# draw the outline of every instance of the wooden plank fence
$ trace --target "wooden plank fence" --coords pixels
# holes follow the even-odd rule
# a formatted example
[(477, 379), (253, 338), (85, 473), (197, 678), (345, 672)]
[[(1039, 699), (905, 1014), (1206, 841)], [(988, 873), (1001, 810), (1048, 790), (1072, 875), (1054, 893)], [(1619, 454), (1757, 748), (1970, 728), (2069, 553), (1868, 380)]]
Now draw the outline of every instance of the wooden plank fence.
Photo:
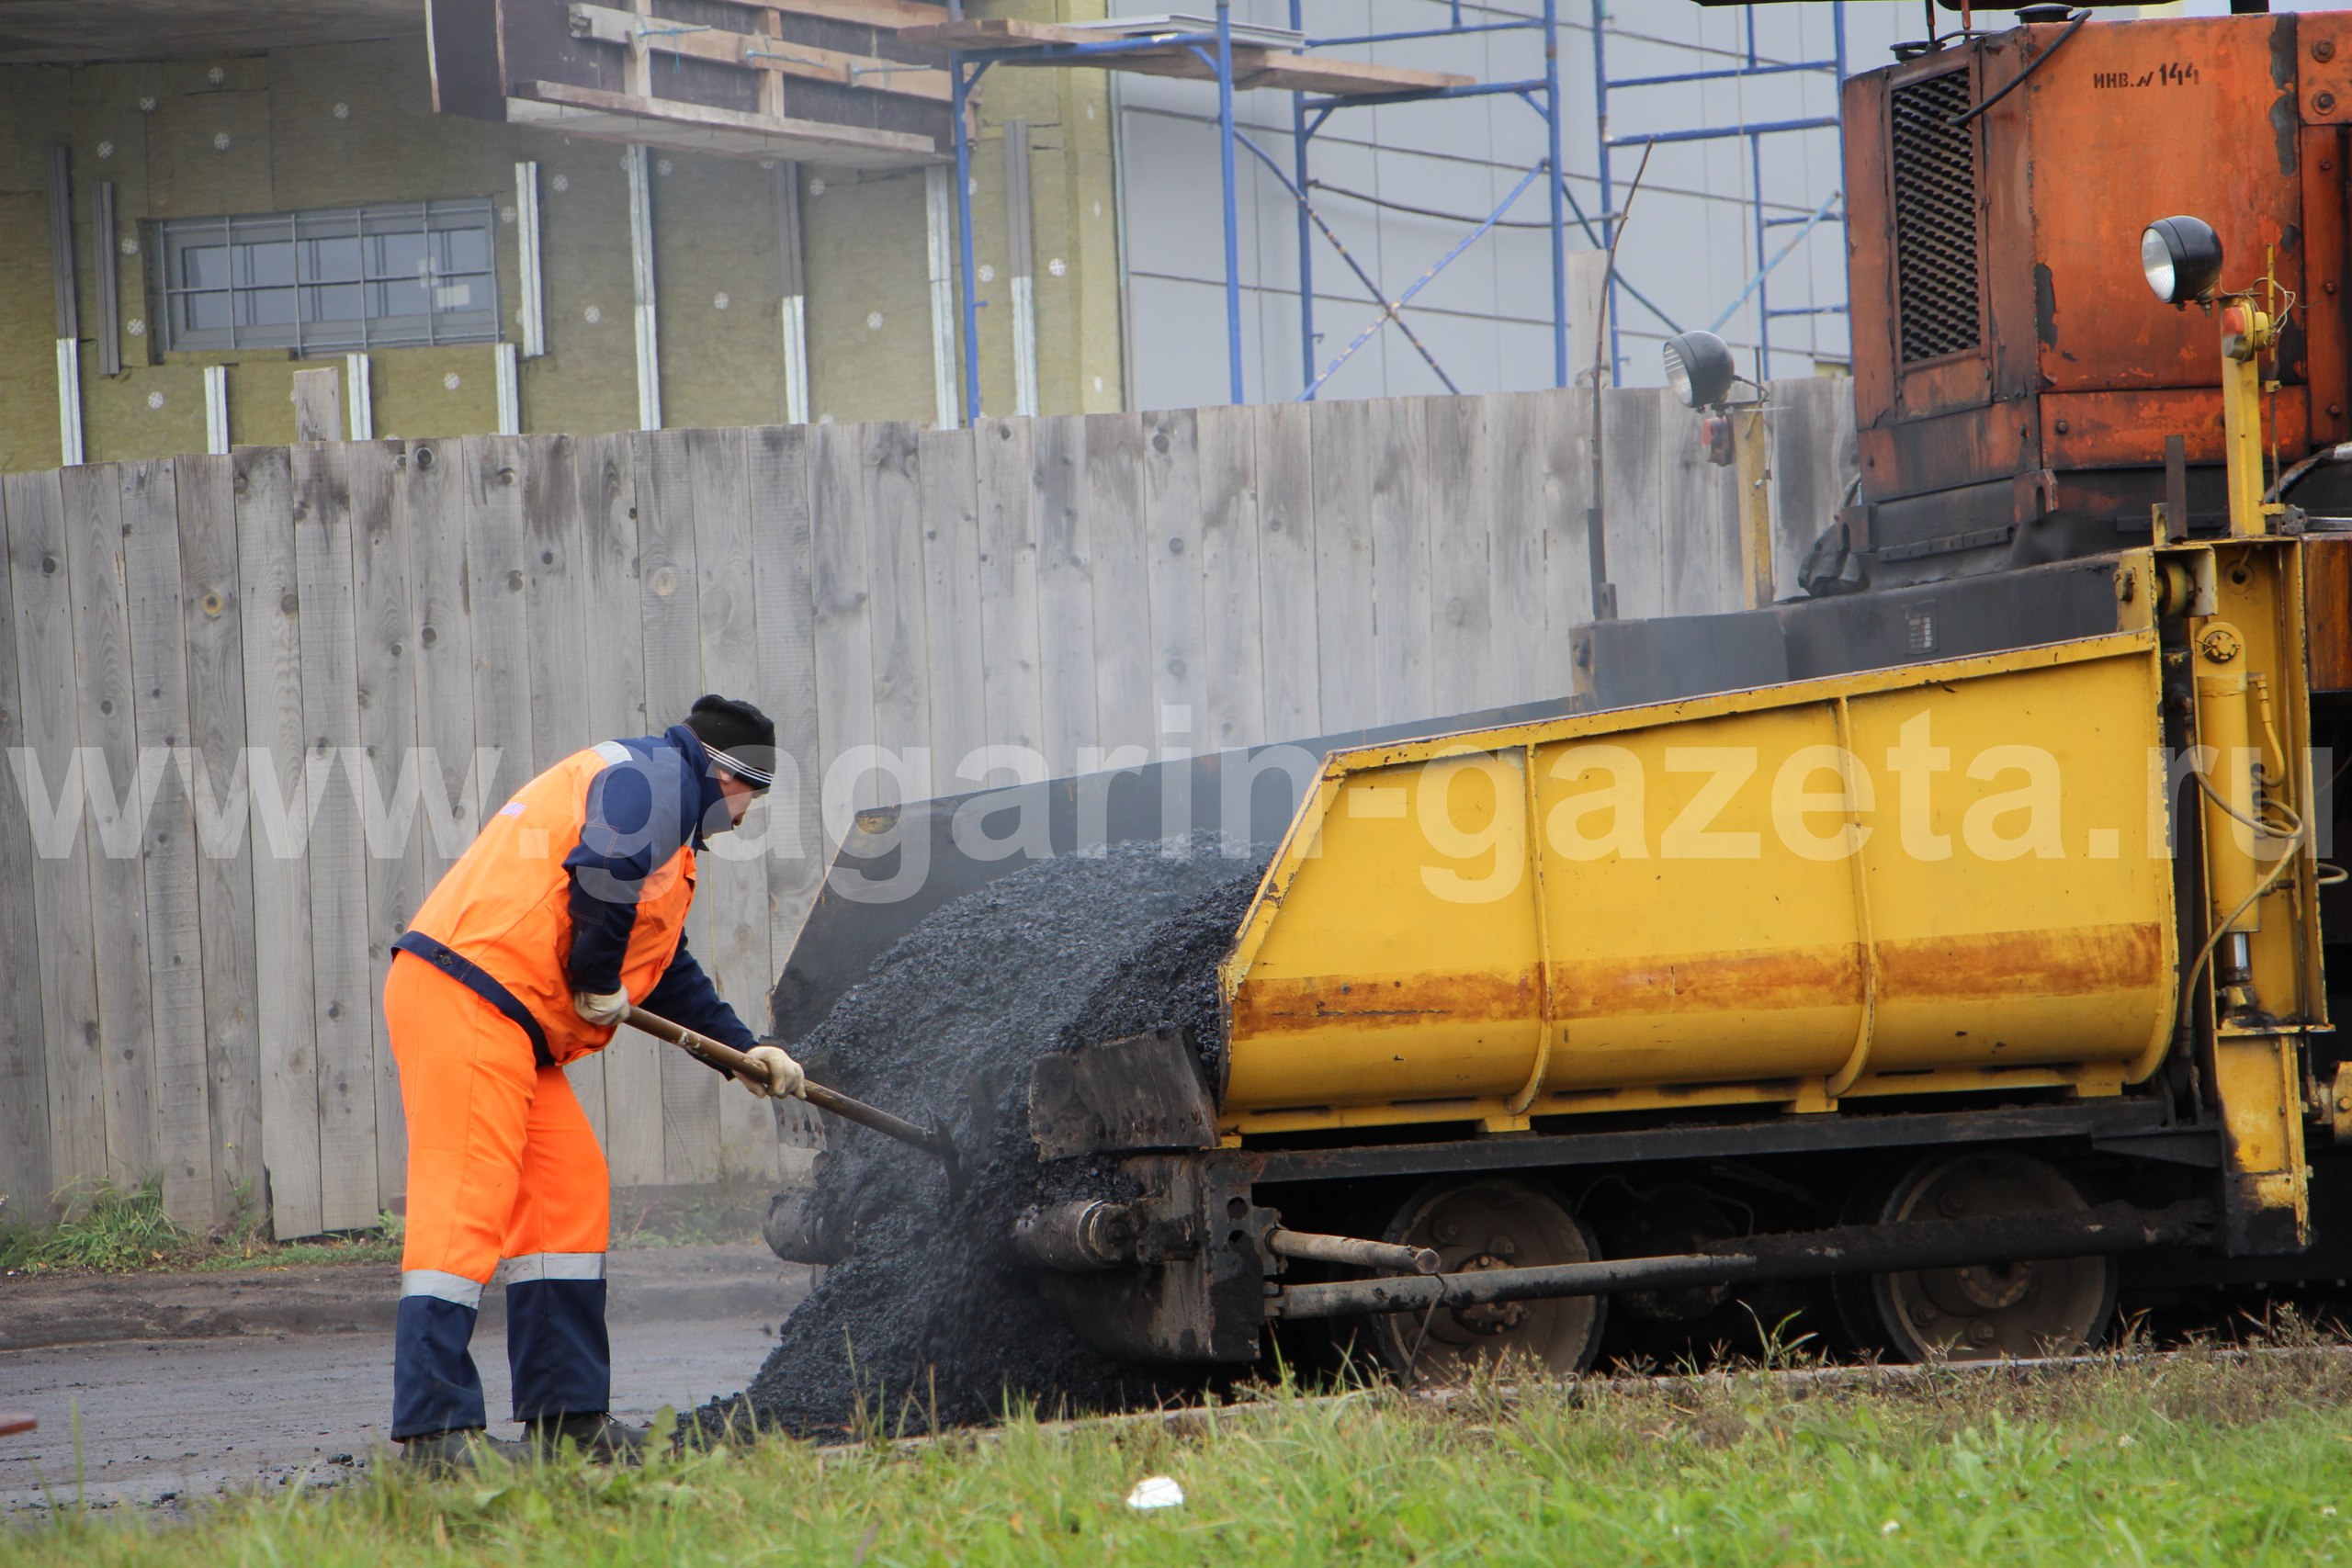
[[(402, 1192), (405, 1133), (378, 1000), (393, 939), (482, 817), (537, 770), (598, 739), (659, 730), (706, 690), (747, 695), (769, 710), (804, 787), (706, 856), (689, 938), (726, 997), (755, 1021), (820, 881), (826, 853), (817, 784), (855, 748), (884, 749), (848, 798), (855, 807), (1012, 781), (996, 747), (1036, 750), (1053, 773), (1136, 761), (1134, 750), (1237, 746), (1530, 700), (1567, 690), (1568, 629), (1588, 617), (1589, 396), (1519, 394), (990, 421), (953, 432), (891, 424), (322, 444), (8, 476), (0, 481), (0, 1195), (25, 1218), (88, 1179), (161, 1179), (171, 1213), (199, 1225), (263, 1201), (281, 1236), (367, 1225)], [(1738, 589), (1730, 473), (1698, 458), (1694, 418), (1651, 391), (1608, 397), (1608, 559), (1627, 616), (1734, 608)], [(571, 1072), (624, 1185), (773, 1175), (778, 1154), (763, 1108), (675, 1055), (633, 1036)], [(1782, 591), (1850, 474), (1850, 405), (1839, 382), (1775, 389)]]

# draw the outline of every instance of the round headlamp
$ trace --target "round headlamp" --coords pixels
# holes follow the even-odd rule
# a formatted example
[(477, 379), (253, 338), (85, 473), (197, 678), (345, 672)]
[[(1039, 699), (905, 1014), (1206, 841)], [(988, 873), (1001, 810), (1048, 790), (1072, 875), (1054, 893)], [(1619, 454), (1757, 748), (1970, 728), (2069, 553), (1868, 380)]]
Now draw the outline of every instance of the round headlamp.
[(2219, 283), (2223, 263), (2222, 244), (2211, 225), (2192, 216), (2175, 216), (2155, 220), (2143, 230), (2141, 243), (2143, 268), (2149, 286), (2160, 302), (2180, 304), (2210, 296)]
[(1722, 403), (1737, 377), (1731, 347), (1723, 339), (1710, 331), (1693, 331), (1670, 338), (1662, 348), (1667, 380), (1679, 401), (1693, 409)]

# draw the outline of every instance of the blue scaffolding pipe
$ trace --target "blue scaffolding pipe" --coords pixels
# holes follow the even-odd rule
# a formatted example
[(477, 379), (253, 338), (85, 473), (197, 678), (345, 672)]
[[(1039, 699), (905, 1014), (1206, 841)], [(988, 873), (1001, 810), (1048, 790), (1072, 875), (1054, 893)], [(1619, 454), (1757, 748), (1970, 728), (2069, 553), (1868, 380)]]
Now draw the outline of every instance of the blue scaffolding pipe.
[(1219, 103), (1220, 159), (1223, 202), (1227, 316), (1230, 402), (1238, 406), (1247, 400), (1244, 376), (1238, 233), (1238, 226), (1235, 147), (1236, 130), (1232, 65), (1230, 0), (1216, 0), (1216, 72)]
[(977, 298), (971, 203), (972, 177), (967, 112), (971, 90), (991, 62), (982, 60), (967, 75), (961, 54), (950, 52), (949, 64), (958, 218), (959, 265), (963, 304), (962, 314), (963, 364), (967, 418), (976, 425), (981, 417), (978, 315), (981, 303)]
[(1445, 87), (1415, 89), (1340, 97), (1309, 98), (1308, 107), (1324, 108), (1371, 107), (1413, 102), (1474, 98), (1498, 96), (1521, 96), (1544, 90), (1547, 84), (1543, 78), (1510, 83), (1478, 83)]
[[(1459, 396), (1460, 389), (1432, 354), (1397, 312), (1400, 303), (1390, 300), (1377, 281), (1363, 269), (1336, 232), (1313, 207), (1304, 191), (1284, 174), (1273, 158), (1246, 135), (1237, 135), (1238, 144), (1257, 157), (1282, 182), (1296, 202), (1304, 217), (1310, 220), (1372, 296), (1374, 303), (1381, 306), (1449, 391)], [(1312, 378), (1311, 366), (1306, 375)]]
[(1548, 111), (1545, 115), (1548, 141), (1546, 164), (1552, 254), (1551, 285), (1554, 329), (1555, 386), (1565, 389), (1569, 383), (1563, 194), (1565, 186), (1556, 25), (1556, 0), (1544, 0), (1544, 20), (1546, 43), (1544, 85)]
[(1838, 204), (1843, 192), (1833, 192), (1786, 243), (1749, 281), (1737, 296), (1710, 324), (1709, 331), (1719, 331), (1764, 284), (1769, 274), (1798, 248), (1815, 227), (1828, 216)]
[(1543, 24), (1539, 18), (1518, 21), (1342, 37), (1318, 37), (1305, 39), (1303, 48), (1350, 46), (1539, 28)]
[(1780, 132), (1836, 128), (1841, 123), (1837, 117), (1819, 117), (1741, 126), (1698, 128), (1611, 138), (1605, 144), (1611, 150), (1652, 145), (1768, 135)]
[[(1623, 78), (1611, 78), (1607, 64), (1608, 0), (1591, 0), (1596, 128), (1603, 249), (1608, 247), (1622, 219), (1615, 211), (1611, 153), (1618, 149), (1746, 138), (1753, 215), (1753, 235), (1758, 269), (1739, 296), (1713, 324), (1720, 329), (1752, 296), (1758, 300), (1758, 347), (1766, 377), (1770, 375), (1770, 321), (1777, 316), (1845, 313), (1846, 306), (1780, 310), (1770, 304), (1768, 276), (1838, 202), (1837, 192), (1809, 218), (1767, 218), (1761, 149), (1765, 136), (1823, 129), (1838, 129), (1842, 153), (1842, 123), (1838, 117), (1812, 117), (1744, 125), (1619, 136), (1611, 134), (1611, 91), (1813, 73), (1825, 73), (1841, 88), (1848, 70), (1843, 0), (1832, 0), (1833, 49), (1827, 59), (1767, 62), (1758, 50), (1754, 7), (1747, 11), (1740, 65)], [(1626, 284), (1612, 266), (1607, 281), (1610, 379), (1615, 385), (1622, 370), (1622, 344), (1617, 298), (1622, 290), (1665, 321), (1665, 313)], [(1769, 230), (1792, 223), (1804, 225), (1779, 254), (1767, 258)]]
[(1833, 68), (1838, 62), (1825, 60), (1747, 67), (1728, 67), (1642, 77), (1613, 79), (1611, 85), (1615, 89), (1735, 79), (1796, 73), (1819, 72)]
[(1548, 170), (1549, 163), (1540, 163), (1525, 174), (1500, 204), (1467, 235), (1461, 240), (1376, 318), (1305, 389), (1298, 400), (1311, 400), (1322, 384), (1424, 288), (1495, 224), (1534, 180)]

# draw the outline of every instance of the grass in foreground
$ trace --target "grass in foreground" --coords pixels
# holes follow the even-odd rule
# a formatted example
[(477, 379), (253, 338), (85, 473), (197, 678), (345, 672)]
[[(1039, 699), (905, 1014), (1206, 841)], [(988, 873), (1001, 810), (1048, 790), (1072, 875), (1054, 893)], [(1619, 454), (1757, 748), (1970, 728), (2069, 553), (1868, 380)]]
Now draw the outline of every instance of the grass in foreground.
[[(185, 1525), (74, 1517), (0, 1535), (0, 1560), (149, 1564), (476, 1560), (536, 1563), (944, 1562), (1565, 1562), (1623, 1563), (2299, 1562), (2352, 1561), (2352, 1354), (2312, 1346), (2242, 1356), (2212, 1351), (2031, 1371), (1940, 1371), (1902, 1379), (1778, 1380), (1741, 1373), (1470, 1393), (1440, 1405), (1379, 1389), (1314, 1401), (1277, 1388), (1253, 1409), (1062, 1427), (1016, 1418), (995, 1435), (831, 1451), (776, 1440), (613, 1472), (567, 1464), (434, 1485), (381, 1470), (336, 1495), (256, 1497), (206, 1507)], [(1152, 1474), (1173, 1477), (1186, 1502), (1148, 1514), (1126, 1506), (1128, 1490)]]

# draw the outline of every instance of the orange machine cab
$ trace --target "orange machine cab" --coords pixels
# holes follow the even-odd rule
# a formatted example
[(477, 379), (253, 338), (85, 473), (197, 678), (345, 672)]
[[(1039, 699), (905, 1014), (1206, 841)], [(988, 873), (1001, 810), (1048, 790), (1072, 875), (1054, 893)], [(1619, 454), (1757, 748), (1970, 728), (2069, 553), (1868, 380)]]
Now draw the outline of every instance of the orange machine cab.
[(2200, 311), (2155, 306), (2137, 265), (2139, 233), (2154, 218), (2188, 212), (2211, 221), (2226, 248), (2226, 288), (2250, 287), (2274, 255), (2277, 280), (2295, 297), (2267, 421), (2282, 461), (2352, 436), (2346, 404), (2346, 125), (2352, 122), (2352, 15), (2308, 14), (2023, 27), (1957, 44), (1847, 82), (1844, 101), (1860, 502), (1844, 516), (1874, 558), (1880, 584), (1976, 569), (1955, 558), (1998, 549), (2018, 561), (2099, 553), (2148, 539), (2151, 505), (2163, 500), (2165, 437), (2184, 438), (2192, 525), (2201, 531), (2221, 520), (2222, 414), (2213, 322)]

